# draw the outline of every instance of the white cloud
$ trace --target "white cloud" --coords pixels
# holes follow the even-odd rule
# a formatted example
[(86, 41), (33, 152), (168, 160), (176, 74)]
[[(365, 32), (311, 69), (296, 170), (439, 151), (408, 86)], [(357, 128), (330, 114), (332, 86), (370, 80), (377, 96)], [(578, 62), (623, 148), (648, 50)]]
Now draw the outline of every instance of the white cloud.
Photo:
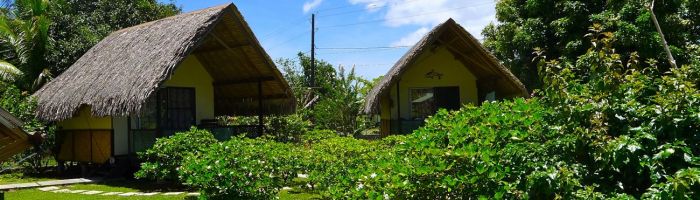
[(369, 11), (376, 11), (386, 6), (387, 3), (389, 3), (389, 0), (349, 0), (350, 3), (354, 5), (357, 4), (365, 4), (365, 9), (367, 9)]
[[(352, 4), (364, 4), (366, 9), (371, 12), (375, 9), (383, 9), (385, 13), (384, 15), (385, 25), (391, 27), (414, 26), (419, 26), (423, 28), (402, 38), (394, 43), (406, 43), (406, 41), (411, 41), (410, 38), (416, 38), (415, 34), (427, 27), (433, 27), (451, 18), (458, 22), (477, 38), (481, 38), (481, 32), (483, 28), (491, 22), (495, 20), (495, 0), (348, 0)], [(370, 6), (372, 5), (381, 5), (379, 6)]]
[(408, 35), (407, 35), (395, 42), (390, 45), (395, 46), (410, 46), (414, 45), (426, 34), (431, 30), (427, 27), (423, 27)]
[(324, 0), (312, 0), (304, 3), (303, 8), (304, 13), (308, 13), (311, 10), (319, 6), (323, 1)]

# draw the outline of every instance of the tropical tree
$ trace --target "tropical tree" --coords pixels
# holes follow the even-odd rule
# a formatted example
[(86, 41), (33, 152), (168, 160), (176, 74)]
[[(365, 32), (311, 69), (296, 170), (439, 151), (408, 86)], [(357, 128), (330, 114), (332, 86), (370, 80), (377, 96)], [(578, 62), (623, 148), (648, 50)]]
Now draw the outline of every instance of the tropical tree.
[(49, 37), (52, 39), (49, 41), (47, 59), (51, 67), (51, 71), (55, 74), (59, 74), (63, 72), (93, 46), (109, 34), (117, 30), (133, 26), (150, 21), (156, 20), (177, 14), (182, 11), (171, 2), (152, 0), (52, 0), (52, 5), (54, 9), (50, 10), (49, 15), (53, 22), (49, 29)]
[(284, 72), (285, 78), (289, 82), (298, 101), (298, 111), (304, 118), (312, 121), (316, 129), (325, 129), (334, 130), (347, 135), (357, 134), (367, 129), (371, 128), (372, 123), (363, 116), (359, 115), (361, 109), (364, 104), (364, 97), (371, 87), (373, 82), (364, 79), (356, 74), (353, 67), (347, 73), (345, 68), (340, 66), (336, 69), (330, 64), (322, 60), (315, 60), (315, 82), (313, 87), (310, 86), (311, 81), (308, 75), (311, 69), (311, 60), (309, 56), (299, 53), (298, 60), (282, 59), (277, 62)]
[(6, 61), (2, 60), (0, 60), (0, 81), (11, 82), (12, 82), (18, 77), (22, 75), (22, 73), (17, 67)]
[(45, 57), (48, 41), (48, 30), (51, 22), (47, 15), (50, 5), (49, 0), (17, 0), (13, 6), (0, 12), (0, 46), (2, 58), (0, 63), (4, 80), (17, 81), (19, 86), (26, 90), (35, 90), (51, 78), (51, 74), (48, 69)]
[[(700, 0), (667, 0), (653, 2), (649, 0), (592, 0), (588, 1), (570, 0), (502, 0), (496, 4), (496, 17), (499, 22), (486, 27), (483, 32), (485, 45), (518, 76), (530, 90), (542, 88), (541, 78), (538, 74), (538, 64), (532, 60), (537, 56), (543, 56), (564, 61), (573, 61), (593, 46), (582, 36), (588, 33), (588, 27), (593, 23), (599, 23), (602, 29), (615, 35), (618, 41), (613, 46), (624, 59), (629, 59), (633, 51), (637, 52), (640, 57), (658, 60), (663, 72), (668, 70), (667, 66), (671, 66), (666, 58), (662, 40), (654, 24), (649, 4), (653, 3), (654, 11), (665, 36), (670, 50), (676, 58), (678, 67), (689, 63), (691, 57), (686, 52), (695, 45), (700, 44)], [(542, 49), (541, 54), (533, 54), (536, 49)], [(650, 66), (642, 62), (645, 67)]]

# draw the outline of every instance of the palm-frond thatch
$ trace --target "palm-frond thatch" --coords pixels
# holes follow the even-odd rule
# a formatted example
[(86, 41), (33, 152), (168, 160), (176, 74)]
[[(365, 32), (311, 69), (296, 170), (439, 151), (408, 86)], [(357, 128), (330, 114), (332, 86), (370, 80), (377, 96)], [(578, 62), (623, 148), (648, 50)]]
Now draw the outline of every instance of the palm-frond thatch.
[(366, 98), (366, 103), (363, 112), (367, 114), (374, 114), (379, 112), (380, 97), (388, 93), (389, 89), (418, 58), (425, 50), (432, 48), (436, 45), (444, 45), (459, 60), (464, 63), (475, 76), (481, 81), (488, 80), (492, 80), (493, 88), (497, 91), (497, 95), (504, 98), (517, 96), (524, 97), (528, 95), (527, 91), (522, 83), (505, 67), (469, 33), (452, 19), (449, 19), (432, 30), (408, 51), (390, 70), (374, 88), (370, 92)]
[[(263, 109), (266, 114), (288, 113), (294, 110), (295, 101), (288, 84), (255, 37), (240, 13), (233, 4), (229, 4), (179, 15), (119, 30), (109, 35), (87, 52), (65, 72), (46, 85), (35, 94), (38, 101), (37, 115), (44, 120), (53, 121), (63, 120), (71, 117), (81, 106), (90, 106), (93, 116), (125, 116), (138, 113), (144, 103), (172, 74), (180, 63), (188, 56), (195, 55), (214, 80), (215, 108), (216, 115), (247, 115), (256, 114), (258, 110), (257, 101), (261, 96), (264, 100)], [(262, 82), (263, 94), (258, 96), (258, 81)]]
[(30, 139), (30, 135), (22, 130), (22, 122), (18, 119), (13, 116), (8, 112), (0, 108), (0, 162), (5, 160), (18, 153), (19, 153), (28, 148), (31, 147)]

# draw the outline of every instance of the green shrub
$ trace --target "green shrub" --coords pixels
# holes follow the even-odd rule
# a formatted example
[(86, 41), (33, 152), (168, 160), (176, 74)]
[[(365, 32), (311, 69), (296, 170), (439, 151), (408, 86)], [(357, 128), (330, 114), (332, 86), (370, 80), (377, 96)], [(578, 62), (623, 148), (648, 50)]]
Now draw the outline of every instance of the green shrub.
[[(300, 136), (310, 130), (312, 126), (311, 122), (302, 118), (299, 114), (294, 114), (288, 115), (279, 116), (281, 115), (265, 116), (263, 120), (266, 135), (278, 141), (285, 142), (300, 141)], [(221, 119), (223, 125), (258, 125), (258, 117), (235, 116), (237, 117), (225, 117)]]
[(228, 141), (216, 143), (198, 156), (188, 156), (179, 172), (184, 184), (199, 190), (205, 198), (214, 199), (270, 199), (276, 196), (281, 188), (287, 185), (296, 175), (298, 169), (296, 163), (299, 159), (295, 157), (299, 155), (293, 145), (264, 139), (252, 139), (235, 137)]
[(156, 180), (178, 181), (178, 170), (182, 165), (183, 159), (189, 156), (197, 157), (203, 151), (217, 142), (217, 141), (211, 133), (205, 130), (200, 130), (193, 127), (188, 132), (181, 132), (166, 138), (160, 138), (156, 140), (155, 144), (144, 152), (139, 152), (138, 155), (143, 162), (139, 171), (135, 173), (136, 178)]
[[(479, 197), (503, 198), (516, 181), (524, 181), (529, 172), (528, 167), (533, 166), (554, 165), (555, 159), (540, 156), (547, 137), (544, 133), (531, 136), (530, 132), (547, 133), (543, 122), (548, 110), (541, 106), (537, 100), (518, 100), (511, 102), (486, 103), (480, 107), (467, 106), (458, 112), (441, 111), (427, 121), (425, 126), (405, 138), (389, 138), (381, 142), (387, 145), (393, 145), (393, 148), (384, 148), (371, 156), (360, 166), (351, 171), (347, 181), (336, 181), (331, 188), (344, 188), (344, 192), (331, 193), (332, 198), (366, 199), (366, 198), (419, 199)], [(546, 159), (530, 159), (534, 156)]]
[(370, 157), (357, 157), (354, 168), (337, 173), (341, 180), (327, 181), (330, 197), (340, 199), (459, 199), (463, 198), (526, 199), (590, 199), (601, 198), (624, 199), (644, 198), (661, 199), (698, 199), (698, 168), (700, 164), (700, 80), (700, 61), (663, 73), (657, 72), (654, 60), (646, 62), (650, 67), (641, 67), (635, 54), (626, 62), (612, 48), (610, 35), (594, 29), (591, 35), (595, 44), (589, 52), (572, 62), (542, 61), (545, 88), (535, 93), (541, 96), (527, 100), (519, 99), (484, 104), (479, 107), (467, 106), (456, 112), (441, 111), (426, 121), (426, 125), (392, 148), (376, 152)]
[(314, 143), (319, 142), (323, 140), (332, 138), (339, 137), (338, 133), (332, 130), (312, 130), (301, 135), (301, 138), (302, 142), (307, 143)]

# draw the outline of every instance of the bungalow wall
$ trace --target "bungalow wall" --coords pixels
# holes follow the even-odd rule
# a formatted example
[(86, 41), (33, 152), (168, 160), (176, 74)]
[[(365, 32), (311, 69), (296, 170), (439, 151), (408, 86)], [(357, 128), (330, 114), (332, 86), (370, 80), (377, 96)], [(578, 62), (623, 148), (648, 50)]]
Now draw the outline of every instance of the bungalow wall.
[(89, 162), (103, 163), (107, 161), (112, 154), (112, 117), (96, 117), (92, 116), (90, 107), (82, 107), (74, 117), (70, 119), (58, 122), (58, 129), (56, 137), (56, 145), (59, 145), (58, 160), (70, 161)]
[[(83, 107), (73, 118), (56, 123), (59, 128), (57, 140), (57, 145), (59, 145), (59, 151), (58, 160), (101, 163), (107, 162), (110, 156), (116, 156), (127, 155), (131, 153), (131, 146), (135, 139), (134, 135), (130, 135), (130, 129), (129, 118), (125, 117), (96, 117), (91, 115), (90, 107)], [(167, 87), (194, 88), (195, 94), (195, 117), (196, 123), (200, 123), (204, 119), (214, 119), (214, 90), (212, 84), (213, 80), (207, 71), (195, 56), (189, 56), (176, 69), (172, 76), (163, 85)], [(152, 143), (155, 138), (151, 138), (145, 143)]]
[(214, 108), (214, 96), (213, 79), (199, 61), (196, 56), (191, 55), (187, 57), (175, 71), (169, 80), (164, 83), (164, 87), (191, 87), (195, 88), (196, 115), (196, 119), (198, 123), (203, 119), (215, 119)]
[[(426, 50), (413, 64), (413, 66), (409, 66), (398, 82), (399, 87), (398, 98), (397, 97), (397, 84), (393, 84), (387, 95), (382, 98), (381, 104), (382, 134), (407, 134), (422, 124), (422, 120), (417, 120), (411, 119), (411, 100), (410, 94), (412, 89), (443, 87), (459, 87), (459, 101), (462, 105), (467, 104), (478, 104), (477, 78), (463, 63), (456, 59), (450, 51), (445, 47), (441, 46), (433, 50)], [(442, 75), (441, 77), (434, 77), (426, 76), (431, 73)], [(399, 131), (398, 124), (400, 116), (403, 130)], [(395, 101), (399, 99), (400, 102)]]

